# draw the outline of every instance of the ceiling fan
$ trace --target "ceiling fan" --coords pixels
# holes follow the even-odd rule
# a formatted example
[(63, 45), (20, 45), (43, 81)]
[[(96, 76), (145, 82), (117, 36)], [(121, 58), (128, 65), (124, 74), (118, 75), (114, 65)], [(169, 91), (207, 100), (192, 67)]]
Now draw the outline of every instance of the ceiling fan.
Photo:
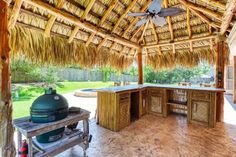
[(144, 17), (144, 18), (137, 22), (135, 26), (140, 26), (148, 22), (150, 21), (148, 20), (152, 20), (153, 23), (158, 26), (164, 26), (166, 23), (165, 17), (170, 16), (177, 15), (184, 11), (182, 10), (184, 9), (174, 7), (166, 8), (161, 8), (162, 2), (162, 0), (153, 0), (153, 1), (149, 6), (147, 11), (143, 13), (130, 13), (127, 15), (135, 17), (138, 16)]

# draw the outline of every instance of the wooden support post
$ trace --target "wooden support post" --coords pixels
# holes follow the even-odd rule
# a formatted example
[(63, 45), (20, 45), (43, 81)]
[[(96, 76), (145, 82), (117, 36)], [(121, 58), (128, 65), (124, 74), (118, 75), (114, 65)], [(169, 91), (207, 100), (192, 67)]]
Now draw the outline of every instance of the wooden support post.
[(11, 157), (15, 156), (15, 150), (13, 138), (14, 129), (12, 123), (12, 104), (11, 100), (10, 79), (10, 68), (9, 64), (10, 60), (9, 54), (10, 54), (8, 30), (8, 15), (7, 17), (8, 9), (8, 5), (6, 1), (0, 0), (0, 35), (0, 87), (0, 156), (5, 157)]
[(142, 48), (138, 50), (137, 57), (138, 71), (138, 84), (143, 84), (144, 83), (143, 78), (143, 71), (142, 56)]
[(233, 92), (233, 102), (236, 103), (236, 55), (235, 57), (234, 55), (233, 60), (234, 68), (233, 66), (234, 72), (233, 81), (234, 85)]
[[(223, 36), (218, 36), (216, 43), (216, 50), (217, 54), (216, 63), (216, 81), (215, 79), (216, 87), (219, 88), (224, 88), (224, 79), (225, 65), (226, 55), (225, 37)], [(224, 117), (224, 93), (217, 93), (216, 114), (216, 119), (218, 122), (222, 122)]]

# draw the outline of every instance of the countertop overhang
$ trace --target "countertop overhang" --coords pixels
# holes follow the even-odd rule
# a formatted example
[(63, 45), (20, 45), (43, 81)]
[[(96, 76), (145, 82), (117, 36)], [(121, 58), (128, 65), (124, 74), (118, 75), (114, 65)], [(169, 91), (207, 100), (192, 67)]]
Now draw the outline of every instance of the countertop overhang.
[(223, 88), (205, 87), (185, 86), (165, 85), (159, 85), (150, 84), (146, 84), (142, 85), (135, 85), (119, 86), (103, 88), (98, 89), (97, 92), (110, 92), (115, 93), (127, 91), (136, 90), (140, 90), (148, 88), (159, 88), (176, 90), (180, 89), (185, 90), (197, 90), (201, 91), (218, 92), (225, 92), (225, 89)]

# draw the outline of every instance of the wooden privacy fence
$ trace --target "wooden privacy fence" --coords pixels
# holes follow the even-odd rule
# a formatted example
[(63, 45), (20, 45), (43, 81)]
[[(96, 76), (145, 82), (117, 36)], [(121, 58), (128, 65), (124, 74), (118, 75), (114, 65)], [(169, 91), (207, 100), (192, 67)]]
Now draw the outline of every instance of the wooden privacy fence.
[[(71, 68), (65, 68), (67, 69), (62, 69), (57, 71), (57, 77), (62, 81), (66, 80), (69, 81), (103, 81), (103, 72), (101, 71), (84, 70)], [(12, 82), (15, 83), (35, 82), (41, 82), (44, 81), (39, 79), (41, 78), (32, 78), (25, 75), (23, 73), (17, 72), (13, 71), (15, 72), (12, 72)], [(114, 73), (111, 73), (108, 77), (107, 81), (125, 81), (136, 82), (138, 78), (137, 76), (128, 75), (122, 74), (118, 75)], [(45, 69), (42, 69), (42, 72), (45, 72)]]

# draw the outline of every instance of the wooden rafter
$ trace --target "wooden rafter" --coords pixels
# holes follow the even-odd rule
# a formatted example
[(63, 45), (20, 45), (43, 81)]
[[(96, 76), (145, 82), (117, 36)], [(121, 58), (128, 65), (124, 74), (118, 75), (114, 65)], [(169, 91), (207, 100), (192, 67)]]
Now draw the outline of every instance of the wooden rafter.
[(75, 27), (72, 31), (70, 36), (68, 42), (71, 43), (78, 32), (79, 31), (79, 27), (77, 27), (79, 26)]
[(88, 46), (93, 39), (96, 34), (97, 33), (92, 33), (89, 37), (87, 41), (86, 42), (86, 46)]
[(109, 52), (111, 52), (114, 48), (116, 45), (116, 43), (114, 42), (109, 49)]
[(201, 0), (201, 1), (206, 3), (212, 6), (215, 6), (223, 10), (225, 9), (225, 5), (220, 2), (217, 0)]
[[(98, 25), (100, 27), (105, 21), (107, 17), (108, 17), (115, 6), (117, 2), (117, 0), (113, 1), (109, 8), (105, 11), (104, 15), (100, 21)], [(94, 37), (96, 34), (97, 33), (92, 33), (89, 38), (92, 36)], [(90, 41), (88, 44), (89, 46)], [(103, 44), (105, 42), (104, 40)]]
[(111, 3), (109, 8), (105, 11), (104, 15), (100, 21), (98, 25), (99, 26), (101, 26), (105, 21), (107, 17), (108, 17), (115, 6), (118, 0), (116, 0)]
[(222, 15), (212, 10), (205, 7), (203, 7), (193, 3), (185, 1), (185, 5), (186, 4), (188, 8), (191, 8), (200, 12), (208, 15), (212, 17), (221, 21), (222, 19)]
[(190, 9), (193, 13), (199, 17), (205, 22), (213, 27), (217, 29), (221, 27), (217, 24), (213, 22), (200, 12), (188, 6), (188, 2), (185, 0), (179, 0), (179, 2), (185, 6), (185, 7)]
[[(126, 28), (122, 35), (122, 37), (125, 37), (126, 33), (133, 27), (134, 27), (134, 25), (139, 19), (139, 17), (135, 17), (130, 23), (128, 27)], [(140, 12), (144, 12), (148, 7), (152, 1), (153, 0), (148, 0), (145, 4), (141, 9)]]
[(197, 41), (210, 39), (215, 38), (216, 38), (216, 35), (212, 35), (203, 37), (188, 39), (186, 40), (176, 41), (172, 43), (167, 42), (169, 43), (152, 44), (148, 45), (144, 45), (143, 48), (154, 48), (160, 46), (166, 46), (175, 44), (175, 45), (179, 44), (183, 44), (184, 43)]
[(113, 33), (119, 25), (120, 23), (130, 10), (131, 9), (132, 9), (135, 4), (137, 1), (138, 0), (133, 0), (126, 9), (124, 13), (122, 13), (122, 14), (119, 18), (112, 30)]
[(97, 50), (98, 52), (106, 41), (106, 38), (104, 38), (99, 44), (97, 48)]
[[(175, 40), (174, 39), (174, 36), (173, 29), (170, 16), (167, 16), (167, 21), (169, 26), (169, 30), (171, 35), (171, 41)], [(164, 8), (168, 8), (168, 0), (164, 0)]]
[(226, 10), (223, 16), (223, 18), (221, 26), (220, 33), (221, 35), (225, 34), (225, 33), (227, 30), (231, 22), (232, 18), (233, 17), (235, 12), (236, 12), (236, 1), (234, 0), (228, 0), (227, 4), (226, 5)]
[(190, 39), (192, 36), (192, 34), (190, 22), (190, 11), (187, 7), (187, 26), (189, 37)]
[(77, 18), (75, 16), (60, 10), (40, 0), (26, 0), (23, 2), (25, 2), (41, 9), (46, 10), (47, 10), (47, 12), (51, 14), (67, 21), (75, 25), (80, 27), (80, 28), (84, 29), (93, 33), (94, 32), (96, 33), (97, 31), (97, 35), (103, 37), (101, 38), (106, 38), (109, 40), (111, 40), (126, 46), (131, 47), (140, 48), (140, 45), (136, 43), (130, 41), (115, 35), (114, 34), (112, 35), (103, 31), (95, 26), (86, 21), (82, 22)]
[(17, 20), (17, 18), (19, 14), (21, 6), (23, 2), (23, 0), (16, 0), (13, 7), (11, 17), (10, 15), (9, 24), (9, 28), (13, 28), (14, 27)]
[[(82, 22), (84, 19), (92, 8), (92, 7), (95, 2), (95, 0), (91, 0), (87, 6), (82, 16), (81, 17)], [(71, 43), (78, 32), (80, 27), (79, 26), (75, 26), (75, 28), (72, 32), (69, 38), (69, 40), (70, 38), (69, 43)], [(89, 45), (89, 44), (92, 39), (91, 40), (89, 36), (90, 41), (85, 43), (87, 44), (85, 45)], [(93, 32), (92, 34), (96, 33), (97, 32)]]
[(144, 26), (140, 26), (134, 33), (130, 39), (132, 41), (137, 34)]
[(189, 42), (190, 46), (190, 52), (193, 52), (193, 42), (191, 41)]
[(141, 42), (139, 41), (144, 40), (143, 36), (144, 36), (146, 30), (150, 21), (150, 19), (147, 20), (142, 33), (139, 40), (137, 41)]
[[(50, 16), (50, 17), (46, 25), (44, 35), (47, 37), (51, 36), (50, 35), (51, 30), (56, 19), (56, 16), (52, 16), (54, 15)], [(62, 8), (66, 1), (64, 0), (58, 0), (57, 8), (60, 9)]]
[(158, 43), (158, 36), (154, 25), (152, 21), (150, 21), (152, 30), (153, 30), (154, 36), (157, 43)]
[(172, 44), (173, 53), (177, 53), (176, 52), (175, 44)]
[(86, 17), (89, 12), (92, 8), (93, 4), (94, 6), (95, 0), (90, 0), (89, 3), (86, 8), (82, 16), (81, 17), (82, 22)]

